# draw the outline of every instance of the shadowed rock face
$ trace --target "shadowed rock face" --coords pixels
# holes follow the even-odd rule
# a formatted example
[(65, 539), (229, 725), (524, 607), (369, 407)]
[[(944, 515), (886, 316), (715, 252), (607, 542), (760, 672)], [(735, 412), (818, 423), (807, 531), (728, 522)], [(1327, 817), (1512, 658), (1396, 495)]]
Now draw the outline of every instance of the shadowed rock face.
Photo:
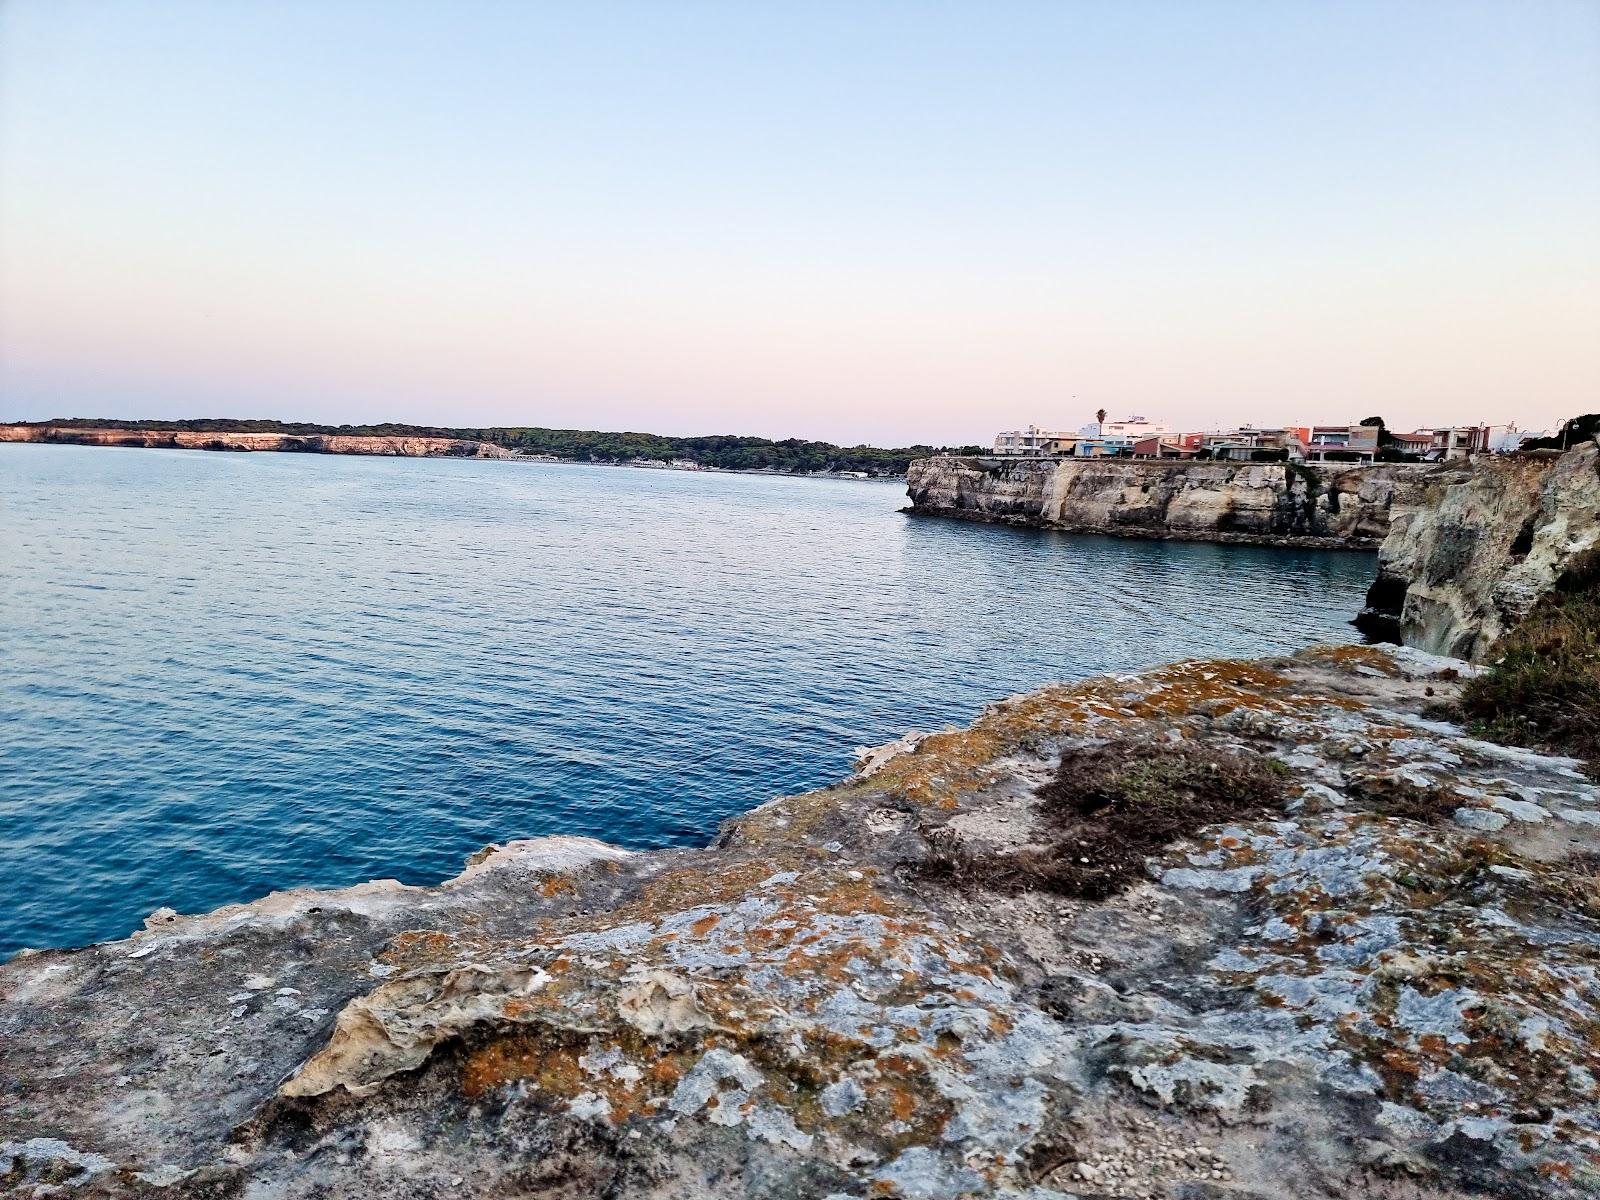
[[(1580, 1196), (1600, 1188), (1600, 912), (1592, 855), (1600, 848), (1600, 793), (1567, 761), (1480, 743), (1422, 714), (1454, 694), (1464, 663), (1350, 646), (1261, 663), (1197, 662), (1044, 690), (996, 704), (968, 729), (902, 738), (837, 787), (773, 802), (727, 824), (713, 848), (634, 854), (583, 839), (544, 839), (491, 849), (437, 889), (380, 882), (338, 892), (293, 891), (195, 918), (161, 911), (127, 941), (20, 956), (0, 969), (0, 1178), (14, 1195), (223, 1196), (1032, 1197)], [(1147, 860), (1132, 886), (1101, 903), (1029, 885), (1029, 877), (943, 877), (927, 868), (954, 853), (991, 863), (1064, 844), (1037, 792), (1085, 747), (1131, 739), (1158, 755), (1171, 740), (1269, 764), (1283, 784), (1279, 811), (1195, 829)]]
[(0, 442), (40, 442), (100, 446), (237, 451), (270, 451), (415, 457), (513, 457), (510, 452), (487, 443), (442, 437), (341, 435), (159, 430), (102, 429), (46, 426), (0, 425)]
[(907, 474), (911, 512), (1042, 526), (1067, 530), (1181, 539), (1366, 548), (1378, 545), (1389, 529), (1389, 507), (1398, 489), (1420, 468), (1400, 465), (1341, 467), (1333, 465), (1293, 466), (1284, 463), (1162, 462), (1119, 459), (1065, 460), (937, 457), (913, 461)]
[(1600, 550), (1600, 447), (1590, 441), (1554, 459), (1512, 459), (1443, 464), (1420, 476), (1395, 499), (1391, 532), (1380, 549), (1378, 575), (1359, 626), (1435, 653), (1479, 659), (1545, 595), (1573, 562)]

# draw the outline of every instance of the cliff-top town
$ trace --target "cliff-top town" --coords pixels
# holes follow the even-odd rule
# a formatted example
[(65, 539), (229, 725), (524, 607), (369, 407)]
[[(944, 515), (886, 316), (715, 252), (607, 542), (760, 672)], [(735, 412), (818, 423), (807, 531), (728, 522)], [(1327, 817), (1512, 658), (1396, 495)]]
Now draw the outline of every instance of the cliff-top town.
[(1223, 431), (1182, 431), (1135, 414), (1118, 421), (1106, 420), (1103, 415), (1071, 432), (1045, 430), (1033, 425), (996, 434), (992, 450), (998, 456), (1165, 459), (1314, 462), (1439, 461), (1478, 454), (1515, 451), (1528, 439), (1547, 436), (1545, 432), (1519, 430), (1516, 425), (1470, 425), (1421, 429), (1403, 433), (1391, 432), (1379, 423), (1267, 427), (1245, 426)]

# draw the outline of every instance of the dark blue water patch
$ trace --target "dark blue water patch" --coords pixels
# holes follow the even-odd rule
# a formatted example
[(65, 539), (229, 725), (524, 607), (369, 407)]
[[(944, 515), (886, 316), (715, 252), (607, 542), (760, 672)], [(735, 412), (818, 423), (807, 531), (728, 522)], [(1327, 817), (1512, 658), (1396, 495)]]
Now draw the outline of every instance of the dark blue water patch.
[(855, 747), (972, 718), (987, 701), (1035, 686), (1194, 655), (1259, 655), (1353, 636), (1348, 625), (1375, 570), (1372, 555), (1104, 539), (905, 517), (903, 492), (889, 484), (452, 460), (398, 460), (0, 445), (0, 952), (124, 936), (161, 904), (193, 913), (294, 885), (341, 886), (380, 876), (427, 884), (452, 875), (484, 843), (554, 833), (585, 834), (637, 848), (707, 842), (721, 820), (775, 796), (823, 785), (847, 773)]

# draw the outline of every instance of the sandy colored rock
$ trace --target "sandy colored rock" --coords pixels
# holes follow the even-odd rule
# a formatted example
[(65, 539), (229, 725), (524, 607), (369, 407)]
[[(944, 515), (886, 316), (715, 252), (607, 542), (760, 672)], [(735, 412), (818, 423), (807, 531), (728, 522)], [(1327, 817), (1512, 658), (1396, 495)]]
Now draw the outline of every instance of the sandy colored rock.
[(482, 442), (442, 437), (232, 432), (204, 432), (177, 430), (145, 430), (25, 425), (0, 425), (0, 442), (29, 442), (99, 446), (233, 451), (294, 452), (384, 456), (509, 458), (514, 456), (503, 448)]
[(1389, 506), (1399, 486), (1420, 469), (1416, 466), (1213, 462), (1166, 462), (1123, 459), (1072, 460), (972, 458), (941, 456), (913, 461), (906, 480), (913, 513), (1025, 524), (1073, 531), (1198, 540), (1359, 547), (1376, 546), (1389, 531)]

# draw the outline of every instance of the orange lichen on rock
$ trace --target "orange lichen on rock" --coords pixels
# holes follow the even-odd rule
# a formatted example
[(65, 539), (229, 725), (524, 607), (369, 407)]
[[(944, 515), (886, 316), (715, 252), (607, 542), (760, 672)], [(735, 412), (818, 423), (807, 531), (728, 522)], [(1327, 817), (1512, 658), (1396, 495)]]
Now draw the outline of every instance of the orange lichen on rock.
[(478, 1099), (494, 1089), (515, 1081), (532, 1081), (540, 1090), (566, 1098), (578, 1093), (583, 1078), (578, 1063), (578, 1051), (572, 1046), (553, 1044), (535, 1034), (517, 1033), (501, 1037), (471, 1053), (463, 1064), (461, 1080), (462, 1093), (469, 1099)]
[(551, 899), (563, 893), (570, 893), (576, 890), (571, 879), (563, 875), (551, 875), (544, 880), (539, 889), (542, 895), (547, 899)]
[(1338, 646), (1318, 646), (1302, 652), (1302, 657), (1309, 661), (1347, 668), (1358, 666), (1370, 668), (1392, 677), (1400, 676), (1401, 672), (1392, 653), (1378, 646), (1353, 644)]

